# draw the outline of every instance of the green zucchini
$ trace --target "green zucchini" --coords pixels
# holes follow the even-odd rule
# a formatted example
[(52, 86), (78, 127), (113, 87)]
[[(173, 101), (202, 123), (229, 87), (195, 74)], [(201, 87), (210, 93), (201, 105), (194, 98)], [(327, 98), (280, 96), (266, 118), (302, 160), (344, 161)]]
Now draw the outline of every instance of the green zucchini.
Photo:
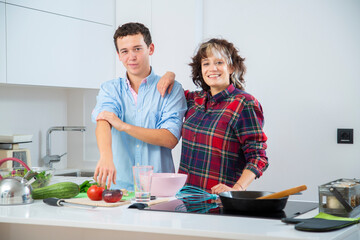
[(71, 182), (61, 182), (59, 183), (53, 184), (45, 187), (34, 189), (33, 188), (32, 194), (32, 198), (35, 199), (44, 199), (53, 197), (58, 198), (64, 199), (74, 197), (79, 194), (80, 190), (78, 184)]

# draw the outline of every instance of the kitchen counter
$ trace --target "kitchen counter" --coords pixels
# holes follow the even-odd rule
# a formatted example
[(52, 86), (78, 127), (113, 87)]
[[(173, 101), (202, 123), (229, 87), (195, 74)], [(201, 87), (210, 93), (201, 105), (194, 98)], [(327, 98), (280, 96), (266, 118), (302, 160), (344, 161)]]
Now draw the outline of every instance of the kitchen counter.
[[(36, 239), (104, 239), (108, 238), (135, 239), (239, 239), (264, 240), (287, 239), (327, 240), (336, 239), (356, 240), (360, 239), (360, 224), (332, 232), (320, 233), (301, 232), (294, 229), (294, 225), (287, 225), (278, 220), (225, 216), (163, 212), (146, 211), (135, 209), (129, 209), (125, 206), (107, 208), (99, 207), (91, 210), (67, 207), (56, 207), (47, 205), (37, 199), (34, 203), (26, 205), (6, 206), (0, 206), (0, 238), (5, 240), (16, 239), (35, 239), (30, 237), (36, 235)], [(318, 213), (317, 209), (300, 216), (303, 218), (309, 218), (314, 216)]]

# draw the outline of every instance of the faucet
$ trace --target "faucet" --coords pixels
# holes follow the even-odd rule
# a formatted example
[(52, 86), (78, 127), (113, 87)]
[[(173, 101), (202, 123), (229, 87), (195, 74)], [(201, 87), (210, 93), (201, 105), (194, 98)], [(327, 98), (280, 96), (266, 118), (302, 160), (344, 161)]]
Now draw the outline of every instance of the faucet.
[(62, 157), (68, 153), (65, 153), (61, 155), (51, 155), (51, 149), (50, 151), (51, 145), (51, 133), (54, 131), (78, 131), (82, 132), (86, 131), (86, 127), (82, 126), (53, 126), (55, 127), (51, 127), (47, 130), (46, 139), (46, 155), (43, 159), (46, 167), (48, 167), (52, 168), (53, 163), (55, 162), (59, 162), (61, 158)]

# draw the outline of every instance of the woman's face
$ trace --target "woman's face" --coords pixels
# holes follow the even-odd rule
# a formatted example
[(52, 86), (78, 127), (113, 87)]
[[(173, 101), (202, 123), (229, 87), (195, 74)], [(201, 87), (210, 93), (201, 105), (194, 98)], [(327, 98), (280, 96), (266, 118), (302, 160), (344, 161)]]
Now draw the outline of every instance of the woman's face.
[(219, 54), (216, 54), (219, 56), (214, 56), (214, 54), (213, 54), (209, 56), (208, 57), (201, 60), (201, 64), (202, 76), (205, 82), (210, 88), (210, 89), (212, 96), (213, 96), (222, 91), (226, 89), (230, 84), (230, 75), (233, 71), (232, 69), (227, 63), (226, 59), (224, 58)]

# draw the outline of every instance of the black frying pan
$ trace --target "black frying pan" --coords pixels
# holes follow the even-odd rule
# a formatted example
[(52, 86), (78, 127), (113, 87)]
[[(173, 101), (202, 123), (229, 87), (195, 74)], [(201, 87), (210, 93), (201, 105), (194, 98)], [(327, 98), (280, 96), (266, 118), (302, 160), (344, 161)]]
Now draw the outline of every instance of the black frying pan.
[(280, 198), (274, 199), (256, 199), (259, 197), (265, 196), (273, 193), (274, 192), (258, 191), (231, 191), (229, 192), (224, 192), (219, 194), (220, 199), (222, 203), (224, 210), (229, 211), (254, 212), (275, 212), (283, 210), (285, 208), (288, 198), (288, 196)]

